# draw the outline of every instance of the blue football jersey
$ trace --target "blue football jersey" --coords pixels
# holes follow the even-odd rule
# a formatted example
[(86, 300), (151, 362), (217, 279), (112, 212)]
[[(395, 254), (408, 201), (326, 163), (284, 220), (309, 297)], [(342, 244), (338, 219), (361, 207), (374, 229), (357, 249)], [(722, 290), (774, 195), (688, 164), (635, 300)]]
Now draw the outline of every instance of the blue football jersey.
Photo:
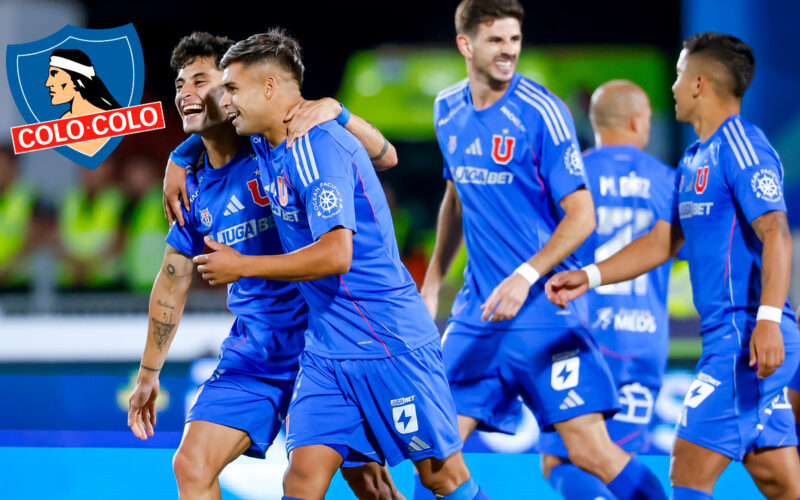
[[(451, 320), (477, 325), (482, 325), (480, 305), (486, 301), (493, 290), (523, 262), (528, 260), (547, 243), (563, 214), (559, 204), (561, 199), (587, 184), (584, 167), (571, 116), (563, 102), (545, 88), (515, 73), (504, 96), (487, 109), (474, 109), (467, 79), (439, 93), (434, 105), (434, 116), (437, 138), (444, 157), (444, 179), (454, 182), (462, 207), (462, 224), (468, 257), (463, 286), (453, 304)], [(563, 312), (547, 300), (543, 289), (549, 275), (543, 277), (531, 287), (528, 299), (514, 319), (502, 323), (507, 327), (578, 325), (580, 320), (573, 307), (584, 303), (579, 300)], [(557, 266), (553, 272), (580, 268), (579, 260), (573, 255)]]
[(390, 212), (382, 188), (366, 151), (356, 138), (335, 122), (327, 122), (314, 128), (288, 151), (283, 143), (272, 149), (263, 137), (251, 137), (285, 251), (291, 252), (312, 244), (322, 235), (338, 227), (353, 231), (352, 263), (349, 272), (313, 281), (297, 283), (310, 308), (309, 329), (305, 348), (319, 356), (341, 359), (385, 358), (413, 350), (439, 337), (438, 330), (428, 312), (414, 282), (400, 259)]
[[(670, 222), (681, 226), (685, 239), (685, 251), (689, 265), (695, 306), (701, 317), (702, 333), (707, 344), (734, 331), (740, 346), (746, 347), (754, 324), (761, 293), (761, 253), (763, 246), (750, 225), (753, 220), (770, 211), (786, 211), (783, 189), (783, 169), (779, 157), (759, 128), (741, 119), (740, 115), (732, 115), (724, 121), (717, 131), (705, 142), (696, 142), (687, 149), (679, 165), (676, 187)], [(787, 301), (784, 307), (782, 329), (786, 345), (800, 341), (794, 315)]]
[[(586, 263), (604, 261), (635, 239), (647, 233), (659, 219), (669, 219), (671, 212), (676, 171), (632, 145), (614, 145), (590, 149), (584, 156), (584, 162), (597, 216), (597, 229), (575, 253)], [(669, 324), (666, 304), (668, 281), (672, 263), (671, 259), (661, 266), (633, 280), (602, 286), (587, 292), (590, 317), (590, 328), (606, 358), (616, 381), (621, 384), (639, 382), (650, 387), (660, 387), (668, 356), (669, 340)]]
[[(267, 198), (261, 185), (257, 161), (250, 145), (246, 143), (226, 165), (215, 169), (210, 167), (205, 154), (201, 155), (197, 168), (190, 168), (187, 173), (187, 191), (190, 197), (191, 209), (188, 214), (184, 211), (186, 225), (173, 224), (166, 238), (167, 243), (177, 250), (189, 255), (201, 254), (204, 249), (204, 236), (211, 236), (215, 241), (226, 244), (245, 255), (283, 254)], [(235, 347), (254, 373), (274, 377), (293, 377), (292, 370), (296, 373), (297, 359), (304, 346), (303, 331), (307, 321), (308, 309), (296, 286), (290, 283), (245, 277), (228, 285), (228, 308), (242, 321), (247, 342), (236, 336), (230, 336), (223, 342), (222, 349)], [(202, 141), (195, 137), (191, 140), (202, 145)]]

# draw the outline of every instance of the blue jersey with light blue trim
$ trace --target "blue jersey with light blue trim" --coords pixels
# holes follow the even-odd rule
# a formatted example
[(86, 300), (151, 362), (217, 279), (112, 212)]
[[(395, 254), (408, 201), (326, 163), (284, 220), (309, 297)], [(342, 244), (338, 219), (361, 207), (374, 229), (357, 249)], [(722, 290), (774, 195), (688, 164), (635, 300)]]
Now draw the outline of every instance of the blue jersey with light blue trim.
[[(226, 165), (215, 169), (209, 166), (206, 155), (202, 153), (196, 168), (188, 168), (186, 184), (192, 208), (187, 214), (183, 208), (186, 225), (173, 224), (166, 238), (167, 243), (180, 252), (190, 255), (201, 254), (204, 249), (204, 236), (211, 236), (215, 241), (226, 244), (245, 255), (283, 254), (268, 199), (263, 195), (256, 158), (249, 144), (245, 144)], [(243, 338), (230, 336), (223, 343), (222, 349), (233, 349), (246, 359), (251, 373), (278, 378), (292, 378), (297, 371), (298, 357), (303, 348), (308, 309), (295, 284), (256, 278), (245, 277), (228, 285), (228, 307), (244, 324), (244, 333), (250, 341), (243, 342)], [(200, 152), (202, 141), (194, 135), (184, 144), (195, 144), (193, 156)]]
[[(563, 214), (559, 204), (561, 199), (587, 184), (572, 117), (564, 103), (545, 88), (516, 73), (503, 96), (489, 108), (478, 110), (474, 109), (467, 79), (439, 93), (434, 105), (434, 116), (437, 139), (444, 157), (444, 178), (454, 183), (461, 203), (463, 231), (468, 257), (463, 286), (453, 304), (451, 320), (481, 326), (481, 305), (487, 300), (492, 291), (522, 263), (541, 250), (551, 236)], [(507, 327), (554, 326), (577, 326), (584, 312), (576, 314), (575, 307), (583, 308), (581, 300), (561, 311), (546, 298), (543, 288), (548, 276), (544, 276), (531, 287), (529, 297), (515, 318), (501, 323)], [(556, 266), (553, 272), (580, 268), (579, 260), (573, 254)]]
[[(588, 150), (583, 158), (597, 216), (597, 229), (576, 252), (582, 261), (588, 263), (605, 260), (635, 239), (647, 233), (659, 219), (668, 219), (671, 213), (676, 171), (633, 145), (611, 145)], [(669, 342), (669, 326), (667, 306), (667, 290), (672, 259), (661, 266), (633, 280), (599, 287), (586, 293), (590, 314), (590, 328), (608, 361), (616, 382), (620, 384), (639, 382), (650, 387), (660, 387), (668, 356)]]
[[(747, 348), (761, 297), (761, 253), (763, 246), (750, 225), (756, 218), (770, 211), (786, 211), (783, 189), (783, 168), (778, 156), (761, 130), (733, 114), (724, 121), (717, 131), (705, 142), (696, 142), (687, 149), (679, 165), (671, 218), (672, 224), (680, 224), (685, 238), (684, 247), (689, 265), (695, 306), (701, 317), (701, 328), (705, 344), (715, 340), (717, 335), (728, 338), (733, 330), (738, 337), (738, 345)], [(785, 345), (800, 343), (794, 315), (787, 301), (784, 307), (782, 326)]]
[(285, 251), (291, 252), (312, 244), (323, 234), (340, 227), (353, 231), (352, 261), (349, 272), (297, 284), (309, 306), (310, 312), (306, 349), (321, 356), (339, 359), (385, 358), (413, 350), (439, 338), (438, 330), (428, 312), (413, 280), (400, 259), (390, 212), (382, 188), (366, 151), (356, 138), (335, 122), (327, 122), (315, 127), (287, 151), (285, 142), (273, 148), (262, 137), (251, 137)]

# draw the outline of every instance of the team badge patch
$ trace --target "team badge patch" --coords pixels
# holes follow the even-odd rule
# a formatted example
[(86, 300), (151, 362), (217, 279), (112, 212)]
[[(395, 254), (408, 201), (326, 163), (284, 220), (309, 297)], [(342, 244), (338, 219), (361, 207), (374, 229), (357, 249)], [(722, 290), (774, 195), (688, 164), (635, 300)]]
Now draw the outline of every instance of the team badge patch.
[(401, 434), (406, 434), (416, 432), (419, 430), (415, 404), (411, 403), (405, 405), (392, 407), (392, 409), (394, 424), (397, 431)]
[(340, 213), (343, 207), (343, 203), (342, 196), (337, 186), (328, 182), (321, 182), (314, 188), (312, 196), (312, 207), (316, 215), (327, 219)]
[(11, 128), (15, 154), (53, 148), (67, 158), (93, 170), (103, 162), (120, 143), (123, 135), (161, 129), (165, 126), (160, 102), (140, 105), (144, 84), (144, 63), (140, 41), (132, 23), (120, 27), (108, 29), (85, 29), (69, 25), (44, 39), (25, 44), (9, 45), (6, 54), (6, 66), (9, 85), (17, 107), (28, 125)]
[(455, 152), (457, 145), (457, 136), (453, 135), (451, 135), (450, 137), (449, 135), (448, 151), (451, 155)]
[(558, 391), (564, 390), (576, 387), (579, 381), (579, 374), (580, 358), (576, 356), (556, 361), (552, 364), (551, 373), (551, 387)]
[(491, 155), (495, 163), (504, 165), (509, 163), (513, 157), (513, 154), (515, 142), (515, 137), (495, 135), (492, 136), (492, 150)]
[(212, 217), (210, 213), (208, 208), (206, 208), (201, 210), (200, 214), (202, 223), (207, 226), (211, 226), (212, 222)]
[(690, 386), (684, 400), (684, 406), (691, 408), (696, 408), (710, 395), (714, 392), (715, 388), (712, 384), (702, 380), (695, 379)]
[(778, 202), (782, 197), (782, 190), (780, 182), (777, 176), (773, 171), (766, 169), (761, 169), (754, 173), (751, 179), (751, 186), (757, 197), (768, 202)]
[(583, 176), (584, 172), (584, 165), (580, 153), (573, 143), (570, 145), (565, 152), (564, 157), (564, 163), (571, 175), (579, 176)]

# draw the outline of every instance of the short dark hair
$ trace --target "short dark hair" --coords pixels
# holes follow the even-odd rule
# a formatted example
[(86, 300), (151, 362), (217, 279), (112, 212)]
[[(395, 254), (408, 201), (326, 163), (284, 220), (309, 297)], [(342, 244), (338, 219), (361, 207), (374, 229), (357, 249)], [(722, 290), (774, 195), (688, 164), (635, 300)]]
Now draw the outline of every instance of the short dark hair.
[(456, 33), (461, 34), (474, 35), (479, 25), (491, 20), (505, 18), (515, 18), (522, 24), (524, 13), (524, 8), (518, 0), (462, 0), (456, 9), (455, 20)]
[(284, 29), (275, 27), (264, 33), (259, 33), (237, 43), (228, 49), (221, 62), (221, 68), (225, 68), (233, 63), (239, 62), (248, 65), (265, 62), (271, 64), (275, 64), (292, 74), (298, 85), (302, 85), (304, 70), (304, 66), (302, 61), (300, 44), (297, 40), (288, 35)]
[(199, 31), (183, 37), (178, 43), (173, 50), (170, 61), (171, 68), (176, 72), (191, 64), (199, 57), (210, 57), (214, 58), (215, 64), (218, 68), (222, 58), (226, 52), (234, 43), (234, 42), (226, 37), (212, 35), (207, 32), (199, 32)]
[(700, 32), (686, 39), (683, 44), (689, 55), (701, 55), (710, 58), (724, 67), (731, 77), (726, 89), (736, 97), (741, 98), (749, 87), (755, 75), (755, 59), (751, 47), (743, 41), (731, 35), (713, 32)]

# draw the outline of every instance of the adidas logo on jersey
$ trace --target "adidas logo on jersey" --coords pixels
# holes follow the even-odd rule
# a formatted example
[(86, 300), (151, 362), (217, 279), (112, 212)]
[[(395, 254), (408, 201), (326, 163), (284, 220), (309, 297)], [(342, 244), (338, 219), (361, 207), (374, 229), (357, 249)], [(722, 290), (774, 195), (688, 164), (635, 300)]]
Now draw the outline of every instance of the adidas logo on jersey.
[(469, 147), (465, 149), (466, 154), (478, 156), (482, 156), (482, 149), (480, 141), (477, 137)]
[(559, 407), (559, 409), (564, 410), (575, 407), (583, 405), (585, 402), (574, 390), (570, 390)]
[(244, 206), (238, 199), (235, 195), (232, 195), (230, 200), (226, 207), (224, 214), (226, 216), (231, 214), (236, 213), (245, 208)]

